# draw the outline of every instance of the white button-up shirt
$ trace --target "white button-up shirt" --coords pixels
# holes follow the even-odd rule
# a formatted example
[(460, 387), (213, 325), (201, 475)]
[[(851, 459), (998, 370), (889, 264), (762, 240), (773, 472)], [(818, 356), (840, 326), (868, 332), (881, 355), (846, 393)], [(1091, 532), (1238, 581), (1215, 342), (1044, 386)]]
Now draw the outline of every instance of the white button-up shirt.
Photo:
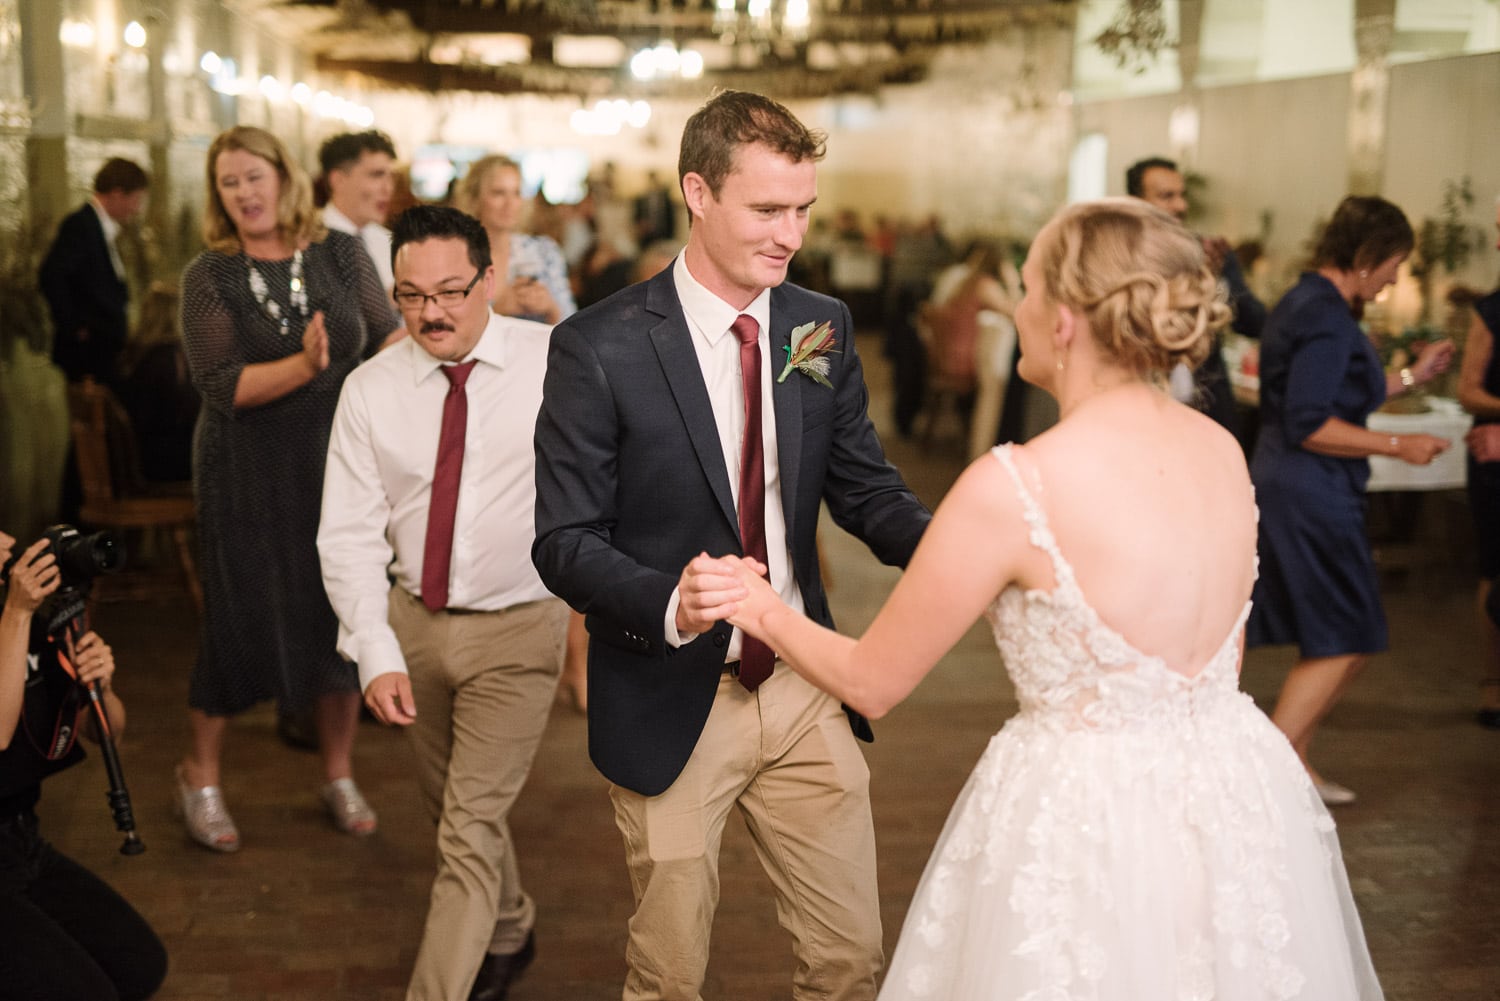
[[(338, 650), (358, 663), (362, 689), (379, 674), (407, 669), (388, 617), (389, 575), (409, 593), (420, 596), (430, 496), (448, 382), (435, 359), (413, 338), (405, 338), (354, 370), (346, 380), (335, 415), (328, 452), (318, 544), (326, 590), (340, 623)], [(466, 384), (468, 408), (465, 448), (454, 526), (448, 607), (488, 612), (550, 596), (530, 561), (534, 537), (535, 474), (534, 427), (541, 402), (550, 326), (491, 314), (485, 331), (469, 358), (478, 361)]]
[[(759, 347), (762, 357), (760, 387), (765, 487), (764, 523), (770, 583), (785, 603), (798, 612), (804, 607), (790, 561), (779, 474), (779, 454), (772, 389), (777, 370), (769, 356), (770, 292), (765, 290), (743, 310), (736, 310), (698, 282), (689, 271), (683, 254), (679, 254), (673, 266), (673, 279), (691, 335), (710, 400), (732, 493), (737, 507), (745, 417), (744, 397), (738, 339), (729, 328), (741, 313), (755, 319), (759, 327)], [(674, 624), (680, 596), (675, 589), (666, 612), (666, 640), (676, 647), (696, 637), (679, 635)], [(740, 659), (741, 631), (733, 630), (726, 661)]]
[(385, 291), (389, 294), (394, 290), (394, 280), (391, 258), (392, 239), (390, 230), (380, 224), (372, 222), (359, 227), (330, 201), (323, 209), (323, 219), (326, 227), (357, 237), (362, 241)]

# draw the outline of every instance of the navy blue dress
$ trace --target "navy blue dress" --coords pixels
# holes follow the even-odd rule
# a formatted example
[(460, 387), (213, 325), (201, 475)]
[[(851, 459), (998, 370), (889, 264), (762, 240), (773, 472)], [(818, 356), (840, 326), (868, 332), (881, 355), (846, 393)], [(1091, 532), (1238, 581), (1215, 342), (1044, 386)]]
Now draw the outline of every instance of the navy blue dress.
[[(1479, 551), (1479, 574), (1484, 579), (1500, 578), (1500, 461), (1480, 463), (1470, 454), (1468, 458), (1468, 492)], [(1483, 374), (1482, 384), (1485, 392), (1500, 397), (1500, 290), (1479, 300), (1474, 308), (1496, 341), (1496, 347)], [(1493, 418), (1476, 418), (1475, 425), (1498, 423)]]
[(1378, 652), (1387, 648), (1387, 629), (1365, 526), (1365, 489), (1369, 476), (1368, 459), (1320, 456), (1300, 444), (1332, 416), (1360, 426), (1385, 399), (1385, 375), (1378, 355), (1332, 282), (1316, 273), (1305, 273), (1272, 311), (1263, 330), (1261, 348), (1261, 429), (1250, 467), (1260, 509), (1259, 543), (1260, 569), (1247, 631), (1248, 646), (1297, 643), (1304, 658)]

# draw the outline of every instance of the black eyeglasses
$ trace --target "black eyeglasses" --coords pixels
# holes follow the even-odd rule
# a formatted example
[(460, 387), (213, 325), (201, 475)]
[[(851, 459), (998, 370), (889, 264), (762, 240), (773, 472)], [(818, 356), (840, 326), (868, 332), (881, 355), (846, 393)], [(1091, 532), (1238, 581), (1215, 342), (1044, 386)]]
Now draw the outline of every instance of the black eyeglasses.
[(399, 308), (404, 311), (420, 311), (425, 308), (426, 301), (430, 299), (443, 309), (452, 309), (462, 304), (477, 283), (482, 274), (480, 270), (464, 289), (448, 289), (429, 294), (418, 292), (399, 291), (394, 293), (394, 299)]

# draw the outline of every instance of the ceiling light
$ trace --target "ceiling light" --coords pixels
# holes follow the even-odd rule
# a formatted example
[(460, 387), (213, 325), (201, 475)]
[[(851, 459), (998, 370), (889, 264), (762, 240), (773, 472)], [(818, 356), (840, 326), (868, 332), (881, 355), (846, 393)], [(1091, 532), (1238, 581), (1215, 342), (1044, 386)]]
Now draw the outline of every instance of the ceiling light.
[(213, 50), (204, 52), (199, 62), (200, 68), (206, 73), (212, 76), (217, 74), (220, 70), (222, 66), (222, 60)]
[(123, 39), (128, 46), (139, 49), (145, 46), (147, 39), (146, 29), (137, 21), (130, 21), (123, 30)]

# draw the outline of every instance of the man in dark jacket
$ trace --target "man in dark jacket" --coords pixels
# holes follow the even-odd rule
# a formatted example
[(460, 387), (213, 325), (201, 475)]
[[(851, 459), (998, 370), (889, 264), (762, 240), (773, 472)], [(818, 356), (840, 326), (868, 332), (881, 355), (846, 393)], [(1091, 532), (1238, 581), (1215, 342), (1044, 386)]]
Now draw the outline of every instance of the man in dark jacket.
[(145, 171), (132, 161), (113, 157), (98, 171), (90, 200), (64, 219), (40, 270), (40, 284), (54, 320), (53, 361), (71, 382), (90, 376), (107, 385), (117, 381), (117, 361), (128, 335), (127, 305), (129, 296), (125, 270), (115, 243), (122, 226), (141, 212), (149, 180)]

